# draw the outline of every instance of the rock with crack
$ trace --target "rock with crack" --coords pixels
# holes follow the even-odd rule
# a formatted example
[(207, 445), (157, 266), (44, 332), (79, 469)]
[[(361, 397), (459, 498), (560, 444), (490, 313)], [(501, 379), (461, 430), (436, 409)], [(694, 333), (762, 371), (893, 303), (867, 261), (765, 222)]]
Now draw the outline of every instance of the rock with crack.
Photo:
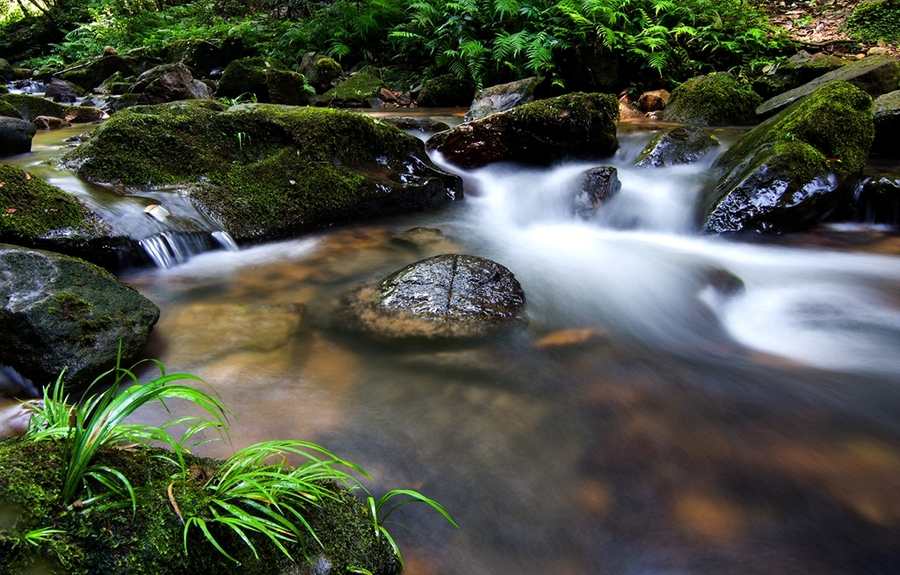
[(409, 265), (373, 285), (368, 284), (350, 294), (345, 300), (345, 317), (350, 327), (379, 339), (391, 340), (406, 339), (468, 339), (484, 335), (497, 329), (522, 323), (525, 319), (525, 295), (519, 283), (509, 269), (493, 261), (468, 255), (446, 254), (425, 259)]

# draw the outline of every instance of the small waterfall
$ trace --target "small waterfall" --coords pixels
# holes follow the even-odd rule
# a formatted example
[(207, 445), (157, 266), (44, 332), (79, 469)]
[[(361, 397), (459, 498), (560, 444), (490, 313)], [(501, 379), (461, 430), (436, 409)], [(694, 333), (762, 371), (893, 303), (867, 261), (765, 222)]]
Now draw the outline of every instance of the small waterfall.
[(167, 231), (143, 239), (138, 242), (157, 267), (167, 269), (186, 262), (192, 256), (221, 247), (228, 251), (238, 251), (238, 247), (234, 239), (226, 231), (204, 232), (175, 232)]

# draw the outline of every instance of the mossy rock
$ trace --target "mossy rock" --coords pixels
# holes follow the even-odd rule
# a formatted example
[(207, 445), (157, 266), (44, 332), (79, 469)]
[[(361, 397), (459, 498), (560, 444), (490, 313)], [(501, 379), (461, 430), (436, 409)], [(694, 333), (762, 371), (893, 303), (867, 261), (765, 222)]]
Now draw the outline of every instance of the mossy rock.
[(7, 81), (14, 79), (15, 75), (13, 68), (7, 60), (0, 58), (0, 80)]
[(875, 43), (879, 41), (892, 44), (900, 42), (900, 0), (868, 0), (859, 3), (851, 15), (844, 23), (842, 28), (851, 38), (868, 43)]
[(110, 94), (117, 95), (125, 94), (135, 82), (136, 78), (132, 76), (126, 77), (120, 72), (116, 72), (102, 83), (100, 87), (104, 90), (107, 90)]
[(344, 108), (363, 108), (372, 107), (372, 102), (378, 98), (379, 90), (385, 85), (379, 77), (365, 73), (358, 73), (329, 90), (317, 99), (316, 106), (328, 106)]
[(6, 85), (0, 84), (0, 95), (4, 95), (9, 93), (9, 91)]
[[(101, 449), (94, 462), (120, 471), (137, 493), (138, 503), (135, 509), (115, 498), (73, 508), (62, 503), (60, 479), (66, 474), (65, 444), (55, 441), (33, 442), (23, 438), (0, 440), (0, 522), (0, 573), (27, 573), (35, 568), (60, 575), (173, 575), (185, 573), (204, 573), (210, 575), (306, 575), (349, 572), (350, 567), (363, 568), (376, 575), (394, 575), (400, 568), (389, 542), (375, 531), (366, 509), (354, 494), (342, 486), (332, 485), (333, 498), (323, 499), (320, 505), (309, 505), (303, 516), (320, 539), (321, 545), (312, 540), (286, 545), (296, 562), (291, 561), (266, 538), (251, 533), (247, 535), (260, 556), (255, 558), (249, 547), (232, 532), (213, 523), (209, 526), (217, 541), (236, 561), (227, 558), (213, 547), (197, 526), (189, 530), (186, 542), (183, 537), (184, 527), (172, 504), (174, 499), (182, 514), (202, 514), (210, 495), (201, 488), (202, 482), (221, 466), (221, 461), (184, 454), (186, 466), (191, 472), (185, 480), (165, 458), (172, 454), (162, 449), (143, 448), (124, 450), (111, 447)], [(38, 546), (27, 545), (22, 538), (26, 532), (50, 527), (60, 530)]]
[(217, 97), (234, 98), (253, 95), (258, 102), (271, 102), (268, 84), (270, 70), (290, 72), (289, 68), (276, 59), (255, 57), (235, 60), (228, 64), (220, 79), (216, 93)]
[(711, 126), (751, 125), (757, 122), (755, 109), (763, 101), (753, 90), (742, 84), (730, 73), (717, 73), (693, 78), (674, 89), (662, 116), (665, 121), (681, 122)]
[(447, 74), (430, 79), (425, 82), (417, 101), (420, 106), (427, 107), (460, 107), (469, 106), (472, 102), (475, 88), (473, 83), (466, 79), (461, 79), (452, 74)]
[(120, 283), (108, 272), (84, 260), (51, 252), (0, 243), (0, 276), (6, 281), (0, 282), (0, 330), (4, 334), (4, 344), (0, 352), (0, 362), (13, 366), (22, 374), (38, 384), (47, 384), (63, 374), (63, 379), (72, 392), (83, 390), (98, 376), (116, 365), (120, 349), (122, 358), (127, 361), (136, 356), (145, 346), (151, 329), (158, 319), (159, 309), (130, 286)]
[(436, 134), (427, 141), (427, 148), (439, 151), (448, 162), (467, 169), (479, 167), (497, 161), (516, 161), (539, 165), (544, 165), (565, 159), (598, 159), (611, 156), (618, 147), (616, 128), (619, 107), (617, 99), (612, 94), (594, 94), (577, 93), (533, 102), (470, 122), (464, 123), (451, 130)]
[(659, 167), (693, 163), (700, 159), (712, 148), (719, 145), (718, 140), (711, 131), (695, 127), (678, 127), (659, 134), (648, 143), (635, 161), (636, 167)]
[(215, 101), (186, 101), (169, 104), (137, 107), (118, 113), (92, 134), (91, 140), (65, 155), (63, 159), (89, 180), (121, 183), (130, 186), (189, 184), (193, 202), (240, 240), (256, 240), (286, 237), (326, 224), (376, 215), (433, 208), (462, 196), (460, 178), (439, 171), (429, 160), (420, 140), (366, 116), (345, 111), (264, 104), (248, 104), (227, 108)]
[(9, 104), (18, 111), (21, 118), (29, 122), (39, 116), (49, 116), (62, 118), (67, 107), (56, 103), (43, 97), (33, 96), (22, 94), (8, 94), (0, 97), (0, 100), (4, 101)]
[(132, 76), (138, 72), (120, 55), (106, 55), (101, 57), (84, 60), (58, 74), (59, 78), (73, 83), (86, 90), (90, 90), (100, 85), (104, 81), (118, 71), (126, 76)]
[(268, 101), (272, 103), (295, 106), (303, 106), (308, 105), (311, 88), (309, 88), (305, 77), (301, 74), (288, 70), (269, 68), (267, 72), (266, 83), (268, 94)]
[(172, 63), (182, 62), (186, 66), (197, 76), (208, 76), (216, 70), (223, 70), (231, 62), (246, 56), (242, 40), (238, 38), (231, 38), (217, 39), (213, 38), (203, 39), (192, 38), (176, 41), (166, 47), (167, 60)]
[(0, 116), (21, 119), (21, 115), (15, 107), (11, 104), (3, 100), (0, 100)]
[(753, 82), (753, 88), (762, 98), (767, 99), (798, 87), (812, 81), (821, 76), (849, 64), (849, 62), (836, 56), (821, 53), (810, 55), (802, 51), (801, 53), (785, 61), (777, 63), (769, 67), (765, 73)]
[(342, 76), (344, 72), (340, 64), (333, 59), (313, 52), (308, 52), (302, 59), (300, 66), (300, 71), (319, 94), (323, 93), (332, 87), (331, 83)]
[(784, 232), (800, 230), (820, 221), (844, 201), (850, 192), (849, 181), (865, 167), (874, 136), (872, 98), (847, 82), (832, 82), (756, 127), (717, 161), (715, 168), (722, 175), (717, 186), (702, 199), (703, 230), (714, 233), (743, 231)]

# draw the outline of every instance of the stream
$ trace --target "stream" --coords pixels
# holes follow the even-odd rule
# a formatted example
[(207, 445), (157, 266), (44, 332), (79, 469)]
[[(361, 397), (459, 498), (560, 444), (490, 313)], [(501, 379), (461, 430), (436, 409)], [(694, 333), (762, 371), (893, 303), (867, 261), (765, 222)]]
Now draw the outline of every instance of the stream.
[[(289, 438), (313, 441), (360, 465), (374, 478), (364, 484), (377, 496), (392, 488), (413, 488), (442, 503), (461, 527), (458, 531), (425, 506), (407, 505), (391, 517), (405, 526), (389, 525), (412, 575), (506, 575), (897, 574), (900, 565), (900, 240), (867, 226), (832, 226), (813, 233), (742, 242), (694, 234), (691, 205), (714, 158), (691, 166), (651, 169), (629, 167), (656, 126), (622, 126), (619, 153), (607, 163), (618, 167), (622, 190), (590, 221), (575, 219), (571, 203), (582, 171), (597, 164), (568, 163), (541, 170), (504, 163), (461, 173), (466, 185), (466, 199), (439, 211), (382, 219), (320, 231), (291, 240), (232, 251), (213, 245), (161, 267), (133, 267), (119, 273), (163, 311), (145, 355), (161, 360), (169, 371), (198, 374), (232, 409), (233, 442), (204, 445), (200, 454), (221, 457), (253, 442)], [(440, 253), (472, 254), (497, 261), (515, 273), (527, 296), (528, 326), (469, 344), (383, 344), (347, 332), (334, 319), (341, 295), (362, 281), (383, 277), (410, 263)], [(207, 234), (215, 231), (177, 192), (156, 190), (128, 196), (43, 165), (76, 130), (38, 133), (33, 152), (12, 162), (112, 213), (139, 238), (165, 233), (142, 210), (157, 201)], [(439, 229), (444, 235), (417, 246), (392, 237), (415, 226)], [(150, 409), (138, 419), (156, 424), (182, 412), (171, 404), (172, 413)], [(302, 304), (300, 327), (286, 325), (281, 309)], [(724, 133), (720, 140), (733, 142), (741, 135)]]

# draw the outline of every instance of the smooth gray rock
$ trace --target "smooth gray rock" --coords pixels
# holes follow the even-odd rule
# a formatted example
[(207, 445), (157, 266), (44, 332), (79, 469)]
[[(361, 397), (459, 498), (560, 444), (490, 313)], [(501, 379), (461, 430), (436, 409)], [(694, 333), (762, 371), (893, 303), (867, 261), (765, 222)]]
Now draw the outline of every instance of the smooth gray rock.
[(892, 91), (897, 90), (900, 83), (900, 63), (890, 56), (879, 55), (871, 56), (831, 71), (801, 86), (778, 95), (764, 102), (756, 108), (756, 114), (762, 117), (767, 117), (785, 108), (791, 104), (811, 94), (824, 85), (836, 81), (843, 81), (851, 83), (874, 98)]
[(477, 92), (464, 118), (466, 122), (482, 118), (491, 114), (508, 110), (521, 105), (529, 103), (542, 96), (539, 89), (546, 84), (543, 77), (531, 77), (513, 82), (485, 88)]

